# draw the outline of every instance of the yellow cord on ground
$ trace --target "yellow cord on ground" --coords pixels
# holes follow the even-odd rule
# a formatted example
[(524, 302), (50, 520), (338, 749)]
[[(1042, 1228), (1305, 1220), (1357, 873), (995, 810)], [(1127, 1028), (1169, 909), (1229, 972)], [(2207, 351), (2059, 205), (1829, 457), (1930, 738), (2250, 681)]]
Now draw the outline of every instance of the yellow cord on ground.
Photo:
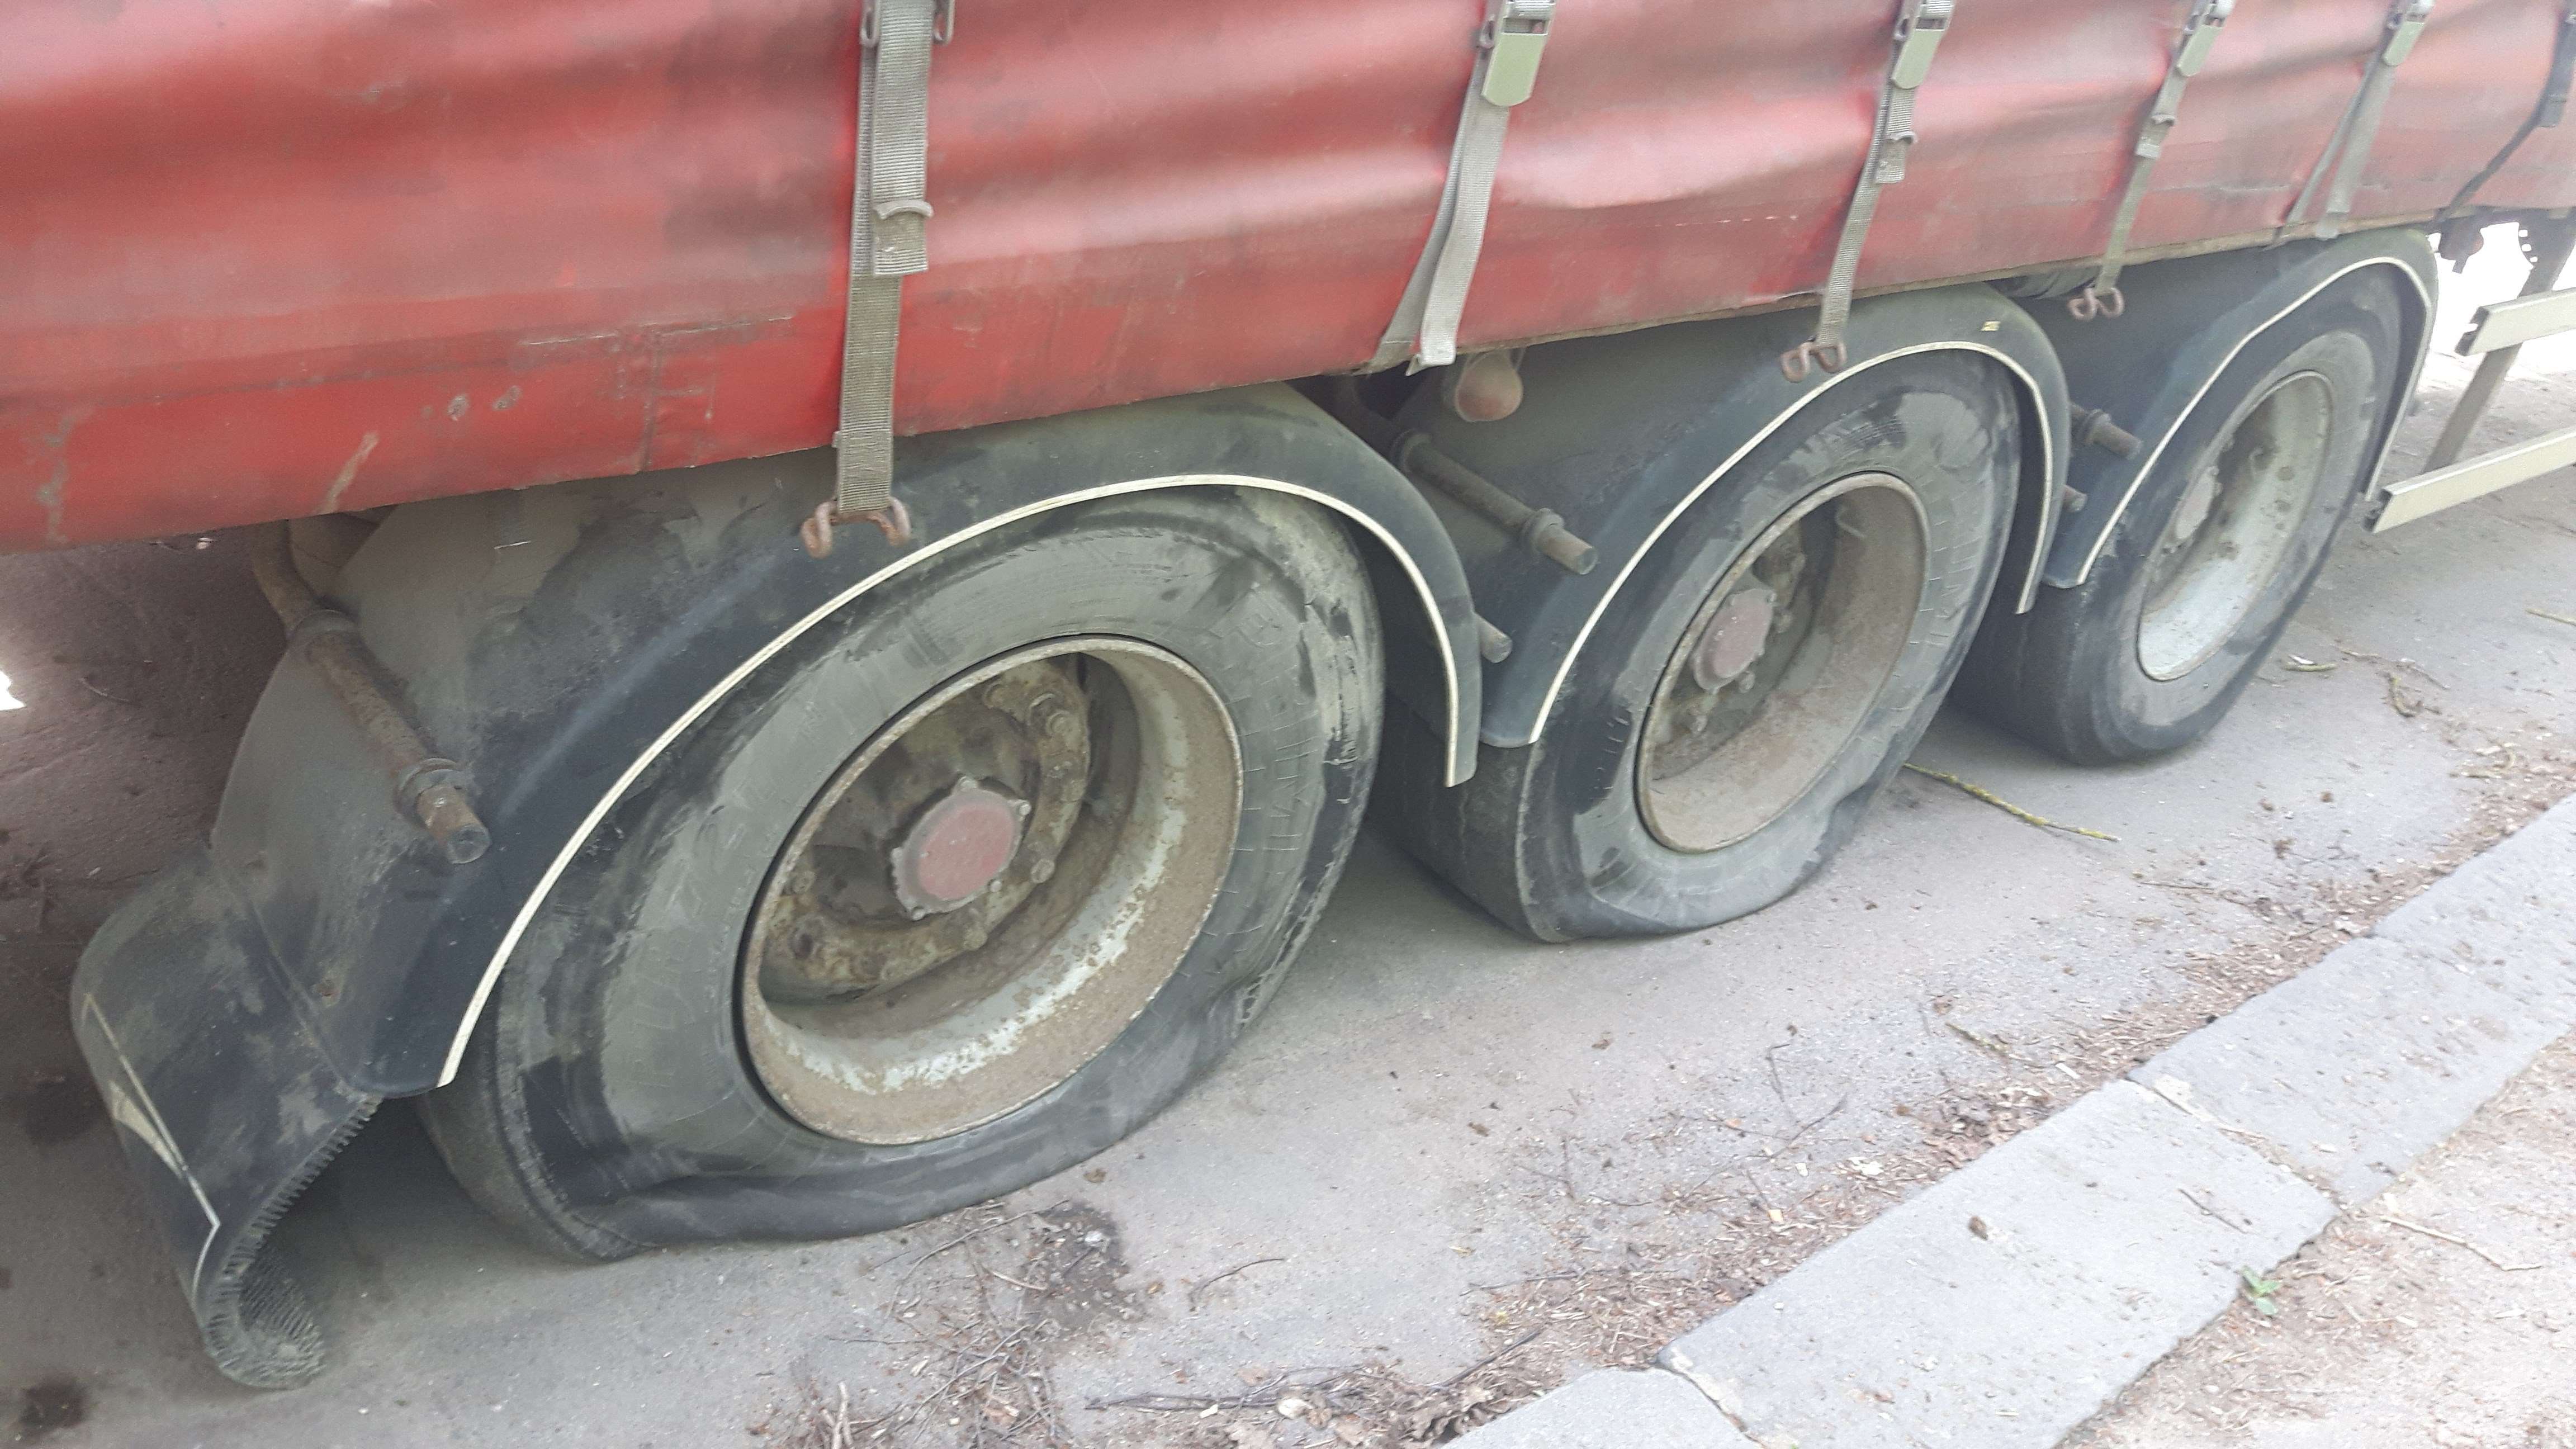
[(2095, 830), (2056, 822), (2005, 800), (1991, 791), (1952, 774), (1920, 766), (1909, 761), (1904, 768), (1943, 782), (2030, 825), (2116, 843), (2120, 837)]

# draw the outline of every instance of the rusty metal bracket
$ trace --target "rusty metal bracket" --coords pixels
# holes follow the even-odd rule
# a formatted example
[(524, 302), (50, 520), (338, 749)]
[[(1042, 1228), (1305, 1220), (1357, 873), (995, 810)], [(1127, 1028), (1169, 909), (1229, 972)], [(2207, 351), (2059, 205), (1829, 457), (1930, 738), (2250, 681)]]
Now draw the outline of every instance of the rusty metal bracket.
[(1598, 561), (1595, 547), (1566, 528), (1562, 517), (1551, 510), (1529, 507), (1434, 445), (1429, 438), (1380, 415), (1362, 400), (1351, 377), (1337, 378), (1328, 395), (1331, 413), (1416, 483), (1432, 488), (1514, 535), (1522, 547), (1573, 574), (1588, 574)]
[(2121, 458), (2135, 457), (2144, 445), (2142, 439), (2119, 426), (2107, 411), (2077, 405), (2072, 409), (2073, 427), (2072, 437), (2077, 446), (2091, 446)]
[(490, 845), (489, 832), (472, 805), (464, 766), (433, 751), (403, 705), (400, 686), (364, 642), (354, 619), (325, 603), (295, 567), (288, 523), (261, 528), (251, 557), (255, 579), (288, 632), (289, 647), (311, 664), (360, 730), (391, 778), (396, 805), (429, 832), (451, 864), (467, 864), (481, 857)]

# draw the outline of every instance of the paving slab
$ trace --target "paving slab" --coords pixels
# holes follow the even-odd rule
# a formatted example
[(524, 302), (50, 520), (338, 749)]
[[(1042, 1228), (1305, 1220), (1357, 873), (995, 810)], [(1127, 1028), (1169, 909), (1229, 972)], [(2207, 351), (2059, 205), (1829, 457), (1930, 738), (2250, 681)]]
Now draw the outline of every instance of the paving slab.
[(2544, 1047), (2576, 1022), (2576, 804), (2564, 802), (2393, 913), (2370, 936), (2348, 943), (2316, 966), (2177, 1043), (2130, 1074), (2134, 1081), (2185, 1101), (2236, 1129), (2260, 1135), (2264, 1150), (2350, 1205), (2377, 1195), (2412, 1161), (2454, 1133)]
[(1659, 1361), (1698, 1385), (1765, 1449), (1912, 1449), (1949, 1443), (1981, 1449), (2043, 1449), (2100, 1408), (2128, 1382), (2226, 1306), (2246, 1269), (2267, 1266), (2292, 1251), (2334, 1216), (2333, 1202), (2245, 1144), (2132, 1083), (2113, 1083), (1893, 1210), (1670, 1346)]
[(2562, 1018), (2576, 1015), (2576, 867), (2576, 800), (2559, 804), (2384, 918), (2370, 934), (2472, 975), (2535, 1011)]
[(1685, 1380), (1669, 1372), (1604, 1370), (1587, 1374), (1456, 1441), (1457, 1449), (1756, 1449), (1708, 1399)]

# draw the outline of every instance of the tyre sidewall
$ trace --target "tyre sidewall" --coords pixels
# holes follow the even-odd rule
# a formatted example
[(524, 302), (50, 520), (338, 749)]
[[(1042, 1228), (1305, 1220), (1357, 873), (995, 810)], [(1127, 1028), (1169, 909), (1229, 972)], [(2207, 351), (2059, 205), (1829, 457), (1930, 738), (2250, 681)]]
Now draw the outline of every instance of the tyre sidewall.
[[(1521, 785), (1522, 888), (1536, 933), (1555, 938), (1679, 930), (1732, 918), (1775, 901), (1814, 873), (1853, 832), (1871, 796), (1899, 767), (1928, 723), (1993, 590), (2016, 493), (2020, 424), (2018, 402), (1999, 373), (1983, 364), (1931, 356), (1883, 364), (1857, 376), (1757, 448), (1694, 505), (1628, 578), (1584, 649), (1539, 743), (1527, 754)], [(1923, 508), (1928, 553), (1924, 588), (1912, 632), (1890, 675), (1848, 743), (1798, 799), (1750, 837), (1716, 851), (1680, 853), (1657, 841), (1642, 819), (1635, 790), (1646, 709), (1686, 629), (1729, 566), (1788, 508), (1822, 484), (1868, 470), (1892, 473), (1913, 488)]]
[[(494, 1071), (521, 1076), (502, 1125), (575, 1221), (635, 1243), (766, 1236), (829, 1236), (890, 1226), (998, 1195), (1099, 1151), (1149, 1118), (1225, 1052), (1267, 994), (1335, 877), (1358, 818), (1375, 752), (1379, 666), (1367, 585), (1335, 526), (1301, 505), (1271, 496), (1213, 489), (1107, 500), (968, 543), (808, 633), (738, 687), (625, 794), (554, 889), (504, 974), (492, 1014)], [(1235, 849), (1202, 931), (1169, 981), (1111, 1045), (1051, 1091), (991, 1123), (915, 1146), (859, 1146), (808, 1130), (779, 1110), (756, 1083), (740, 1041), (737, 1005), (743, 932), (779, 847), (840, 764), (907, 705), (979, 662), (1041, 639), (1112, 634), (1159, 646), (1192, 665), (1223, 700), (1247, 763)]]

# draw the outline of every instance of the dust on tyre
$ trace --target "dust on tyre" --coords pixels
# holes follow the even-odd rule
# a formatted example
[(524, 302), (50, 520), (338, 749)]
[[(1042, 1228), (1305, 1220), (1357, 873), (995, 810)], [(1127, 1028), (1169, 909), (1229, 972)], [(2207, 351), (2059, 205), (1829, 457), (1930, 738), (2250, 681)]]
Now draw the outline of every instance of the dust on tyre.
[(1959, 693), (1973, 709), (2071, 762), (2089, 764), (2141, 759), (2180, 748), (2205, 735), (2231, 708), (2321, 572), (2334, 536), (2364, 491), (2404, 366), (2404, 326), (2397, 292), (2372, 272), (2342, 281), (2248, 342), (2175, 431), (2138, 487), (2086, 583), (2070, 590), (2043, 589), (2030, 613), (1990, 619), (1975, 648)]
[(1621, 584), (1574, 664), (1536, 744), (1516, 749), (1483, 748), (1475, 778), (1445, 794), (1406, 787), (1399, 819), (1411, 847), (1508, 924), (1544, 940), (1664, 932), (1722, 922), (1777, 900), (1816, 871), (1855, 830), (1869, 800), (1912, 749), (1950, 681), (1996, 578), (2018, 483), (2020, 404), (2002, 373), (1978, 359), (1929, 355), (1882, 363), (1851, 376), (1792, 418), (1690, 506)]
[(557, 884), (501, 978), (455, 1083), (423, 1100), (434, 1137), (477, 1200), (542, 1245), (594, 1257), (690, 1239), (836, 1236), (892, 1226), (1008, 1192), (1101, 1150), (1167, 1105), (1237, 1039), (1304, 938), (1346, 856), (1373, 771), (1382, 683), (1374, 609), (1358, 558), (1329, 517), (1278, 495), (1208, 488), (1100, 501), (972, 541), (871, 593), (757, 670), (635, 783)]

